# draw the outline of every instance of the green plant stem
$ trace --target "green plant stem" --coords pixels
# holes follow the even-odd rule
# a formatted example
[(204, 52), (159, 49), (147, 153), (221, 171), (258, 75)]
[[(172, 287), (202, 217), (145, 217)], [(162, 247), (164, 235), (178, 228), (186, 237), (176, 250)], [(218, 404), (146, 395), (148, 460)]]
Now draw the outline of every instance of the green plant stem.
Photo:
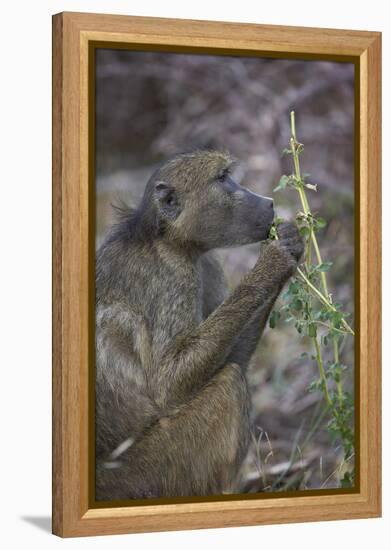
[[(314, 344), (316, 356), (317, 366), (318, 364), (319, 375), (322, 382), (322, 387), (325, 399), (328, 407), (332, 409), (333, 407), (333, 402), (331, 398), (328, 390), (326, 374), (325, 373), (321, 349), (316, 331), (315, 334), (312, 338)], [(312, 314), (312, 307), (310, 301), (309, 303), (310, 306), (308, 311), (309, 315), (309, 319), (312, 324), (314, 321)]]
[[(329, 329), (330, 329), (330, 327), (327, 323), (317, 320), (312, 321), (316, 324), (323, 326)], [(345, 330), (338, 329), (335, 327), (333, 327), (333, 330), (343, 335), (347, 334)]]
[[(320, 300), (323, 303), (331, 310), (334, 312), (338, 311), (336, 309), (324, 296), (310, 281), (306, 276), (302, 270), (298, 266), (297, 270), (302, 279), (303, 279), (312, 291)], [(334, 327), (334, 330), (343, 334), (347, 331), (354, 335), (354, 332), (345, 321), (344, 325), (346, 329), (345, 331), (343, 331)], [(328, 325), (319, 321), (312, 321), (325, 326), (328, 327)], [(275, 235), (275, 240), (279, 240), (278, 234)]]
[[(296, 268), (301, 278), (305, 281), (308, 286), (312, 291), (319, 299), (322, 303), (326, 305), (332, 312), (337, 312), (337, 310), (327, 299), (311, 282), (300, 268)], [(345, 319), (342, 319), (341, 322), (347, 332), (354, 336), (355, 334), (354, 332)]]
[(332, 407), (333, 404), (328, 391), (326, 375), (325, 374), (322, 356), (321, 354), (320, 345), (317, 336), (313, 337), (313, 338), (316, 355), (319, 371), (320, 377), (322, 381), (323, 385), (323, 389), (326, 400), (329, 407)]
[[(294, 164), (297, 187), (304, 213), (307, 217), (307, 222), (311, 212), (305, 190), (301, 174), (298, 147), (298, 142), (296, 136), (295, 117), (294, 110), (291, 113), (291, 138), (290, 143)], [(329, 294), (326, 273), (321, 271), (321, 280), (323, 289), (323, 293), (317, 289), (300, 269), (297, 269), (300, 275), (309, 287), (324, 304), (333, 311), (337, 311), (333, 305)], [(333, 413), (337, 414), (329, 394), (320, 345), (317, 336), (313, 337), (320, 377), (322, 381), (323, 388), (326, 401), (329, 407), (333, 409)], [(319, 265), (323, 263), (322, 258), (312, 222), (309, 223), (310, 235), (307, 242), (306, 267), (309, 271), (311, 263), (311, 241), (314, 248), (316, 257)], [(336, 383), (339, 405), (342, 409), (343, 403), (343, 390), (340, 378)], [(339, 364), (339, 351), (337, 338), (333, 337), (333, 352), (335, 364)], [(341, 321), (345, 329), (354, 335), (354, 333), (343, 317)]]
[[(354, 332), (345, 319), (343, 315), (335, 306), (328, 290), (328, 283), (326, 273), (322, 268), (318, 269), (320, 273), (320, 281), (311, 282), (312, 263), (311, 259), (312, 249), (318, 263), (318, 268), (323, 264), (322, 257), (315, 231), (315, 219), (312, 214), (306, 193), (306, 186), (311, 187), (302, 176), (300, 164), (300, 154), (304, 146), (296, 139), (295, 114), (293, 110), (290, 115), (291, 128), (290, 149), (294, 165), (294, 173), (288, 177), (288, 183), (298, 191), (304, 216), (308, 230), (306, 241), (305, 263), (297, 269), (297, 276), (302, 282), (300, 291), (303, 295), (306, 306), (304, 318), (293, 311), (292, 316), (297, 318), (296, 327), (300, 333), (303, 325), (308, 326), (308, 334), (313, 342), (314, 352), (313, 358), (317, 364), (319, 375), (319, 382), (326, 404), (325, 411), (329, 411), (331, 417), (328, 425), (333, 437), (337, 432), (341, 439), (346, 457), (351, 454), (353, 443), (353, 434), (349, 424), (351, 416), (349, 402), (345, 400), (342, 381), (342, 370), (339, 360), (340, 352), (339, 348), (340, 336), (348, 333), (354, 336)], [(334, 360), (334, 368), (332, 372), (332, 378), (335, 384), (336, 391), (331, 391), (328, 386), (328, 371), (326, 375), (321, 335), (317, 335), (316, 324), (324, 325), (328, 330), (332, 340)], [(327, 324), (313, 317), (313, 301), (315, 297), (322, 304), (321, 312), (327, 314), (326, 309), (337, 316), (330, 315)], [(293, 303), (287, 305), (283, 308), (297, 310)], [(295, 292), (290, 289), (291, 297)], [(323, 344), (327, 346), (326, 339)], [(303, 286), (304, 281), (307, 291)]]
[[(297, 149), (298, 142), (296, 137), (295, 116), (294, 110), (290, 112), (291, 127), (291, 136), (290, 142), (293, 160), (294, 161), (295, 173), (297, 184), (297, 188), (302, 204), (304, 214), (308, 215), (310, 212), (309, 204), (307, 199), (301, 174), (299, 156)], [(312, 241), (319, 266), (322, 262), (322, 259), (319, 247), (315, 233), (314, 233), (312, 224), (310, 224), (310, 240)], [(325, 272), (321, 272), (321, 277), (324, 293), (329, 298), (327, 279)], [(307, 268), (309, 269), (311, 257), (310, 247), (307, 256)]]
[[(336, 384), (337, 387), (338, 397), (340, 407), (342, 407), (343, 403), (343, 393), (342, 382), (340, 379)], [(333, 337), (333, 343), (334, 357), (335, 363), (339, 363), (339, 352), (337, 338)]]

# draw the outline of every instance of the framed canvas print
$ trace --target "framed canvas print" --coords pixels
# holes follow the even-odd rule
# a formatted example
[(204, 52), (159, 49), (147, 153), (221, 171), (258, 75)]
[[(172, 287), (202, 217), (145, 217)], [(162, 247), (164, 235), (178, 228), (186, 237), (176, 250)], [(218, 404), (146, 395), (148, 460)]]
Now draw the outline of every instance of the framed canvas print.
[(61, 537), (353, 518), (378, 517), (381, 509), (380, 366), (380, 220), (381, 158), (380, 125), (381, 33), (72, 13), (53, 16), (53, 532)]

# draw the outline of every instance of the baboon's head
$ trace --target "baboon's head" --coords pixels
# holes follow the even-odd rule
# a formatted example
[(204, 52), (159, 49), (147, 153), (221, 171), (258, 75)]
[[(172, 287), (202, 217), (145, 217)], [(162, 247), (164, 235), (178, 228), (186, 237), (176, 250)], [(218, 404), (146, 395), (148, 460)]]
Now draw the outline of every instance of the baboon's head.
[(214, 151), (197, 151), (192, 153), (180, 155), (172, 159), (157, 170), (148, 183), (144, 197), (144, 206), (153, 204), (154, 214), (157, 218), (160, 233), (168, 239), (204, 250), (248, 244), (266, 239), (274, 216), (273, 203), (272, 199), (258, 195), (246, 189), (234, 181), (230, 174), (234, 161), (228, 154)]

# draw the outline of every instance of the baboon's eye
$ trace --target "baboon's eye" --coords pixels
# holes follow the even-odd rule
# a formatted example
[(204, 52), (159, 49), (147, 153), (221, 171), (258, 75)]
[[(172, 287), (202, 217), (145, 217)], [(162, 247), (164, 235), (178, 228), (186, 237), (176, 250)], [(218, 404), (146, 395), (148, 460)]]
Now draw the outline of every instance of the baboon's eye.
[(225, 171), (223, 172), (217, 177), (217, 181), (220, 182), (224, 182), (226, 180), (228, 173), (229, 172)]
[(157, 196), (161, 203), (167, 205), (171, 206), (176, 204), (177, 203), (175, 191), (167, 184), (163, 182), (158, 182), (155, 187)]

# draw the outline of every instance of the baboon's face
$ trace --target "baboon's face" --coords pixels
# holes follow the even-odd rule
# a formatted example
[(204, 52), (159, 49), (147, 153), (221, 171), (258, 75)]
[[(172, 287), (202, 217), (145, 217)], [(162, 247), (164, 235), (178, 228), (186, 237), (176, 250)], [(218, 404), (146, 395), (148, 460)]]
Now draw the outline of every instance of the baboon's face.
[(168, 237), (182, 242), (196, 245), (205, 250), (214, 248), (235, 246), (257, 242), (267, 238), (274, 215), (273, 200), (251, 192), (234, 181), (230, 174), (231, 159), (224, 154), (215, 152), (199, 152), (191, 155), (180, 157), (172, 167), (171, 180), (169, 169), (161, 174), (165, 178), (155, 183), (155, 193), (158, 199), (160, 213), (166, 225)]

